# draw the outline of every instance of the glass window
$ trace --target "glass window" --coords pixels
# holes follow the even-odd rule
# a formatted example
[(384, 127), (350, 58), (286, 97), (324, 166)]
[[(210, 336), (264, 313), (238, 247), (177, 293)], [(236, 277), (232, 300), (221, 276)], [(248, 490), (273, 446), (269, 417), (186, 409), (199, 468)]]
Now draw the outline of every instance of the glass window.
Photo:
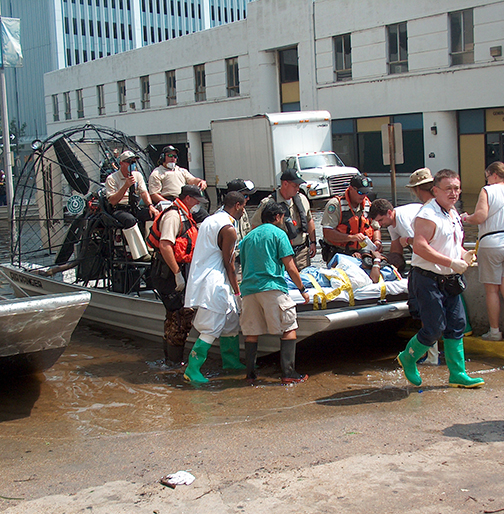
[(195, 82), (195, 101), (197, 102), (206, 100), (206, 85), (205, 64), (194, 66)]
[(119, 112), (126, 112), (126, 85), (124, 79), (123, 81), (119, 81), (117, 82), (118, 92), (118, 104)]
[(58, 96), (59, 95), (56, 94), (52, 95), (53, 113), (53, 121), (59, 121), (59, 107)]
[(101, 115), (105, 115), (105, 108), (104, 89), (104, 85), (98, 85), (97, 88), (97, 94), (98, 114)]
[(346, 81), (352, 79), (351, 58), (351, 47), (350, 34), (344, 34), (346, 35), (334, 36), (334, 81)]
[(461, 111), (458, 113), (459, 125), (459, 134), (480, 134), (485, 132), (485, 111), (481, 109), (476, 110), (471, 110)]
[(70, 92), (66, 92), (65, 91), (64, 96), (65, 120), (70, 120), (71, 118), (71, 107)]
[(460, 11), (449, 14), (450, 32), (450, 41), (451, 45), (450, 49), (451, 65), (469, 64), (474, 62), (474, 38), (473, 31), (474, 27), (473, 20), (473, 9)]
[(77, 91), (76, 89), (77, 107), (77, 114), (78, 118), (84, 118), (84, 108), (83, 95), (83, 91), (82, 89), (78, 89)]
[(146, 109), (150, 108), (150, 89), (149, 76), (142, 76), (141, 78), (140, 76), (141, 96), (141, 101), (142, 109)]
[(279, 51), (280, 69), (280, 77), (281, 83), (295, 82), (299, 81), (298, 54), (297, 47)]
[(172, 105), (176, 105), (177, 101), (176, 96), (176, 81), (175, 70), (171, 70), (166, 72), (166, 90), (167, 104), (168, 106)]
[(239, 84), (239, 74), (238, 57), (226, 59), (227, 81), (227, 97), (235, 97), (240, 95)]
[(408, 60), (407, 37), (407, 23), (402, 23), (391, 25), (387, 27), (388, 39), (388, 50), (389, 70), (389, 74), (403, 73), (408, 71)]

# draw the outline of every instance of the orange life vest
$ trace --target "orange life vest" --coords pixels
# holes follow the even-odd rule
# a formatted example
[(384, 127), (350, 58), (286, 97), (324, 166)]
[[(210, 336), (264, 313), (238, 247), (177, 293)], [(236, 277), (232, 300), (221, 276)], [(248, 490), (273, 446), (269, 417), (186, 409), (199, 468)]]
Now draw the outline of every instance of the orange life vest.
[(171, 206), (164, 210), (155, 218), (149, 234), (146, 240), (147, 244), (156, 251), (160, 252), (159, 248), (161, 233), (159, 226), (161, 219), (168, 211), (176, 209), (179, 213), (181, 225), (180, 232), (175, 241), (174, 250), (175, 258), (177, 263), (187, 263), (191, 262), (197, 237), (197, 227), (192, 215), (184, 203), (176, 198)]
[[(362, 214), (358, 216), (352, 208), (349, 198), (347, 189), (344, 197), (340, 197), (340, 223), (336, 228), (339, 232), (352, 235), (362, 233), (372, 239), (374, 231), (368, 218), (368, 215), (371, 203), (367, 197), (364, 197), (363, 201), (360, 205), (362, 206)], [(343, 247), (347, 249), (360, 249), (360, 246), (358, 242), (350, 242), (346, 243), (333, 243), (334, 246)]]

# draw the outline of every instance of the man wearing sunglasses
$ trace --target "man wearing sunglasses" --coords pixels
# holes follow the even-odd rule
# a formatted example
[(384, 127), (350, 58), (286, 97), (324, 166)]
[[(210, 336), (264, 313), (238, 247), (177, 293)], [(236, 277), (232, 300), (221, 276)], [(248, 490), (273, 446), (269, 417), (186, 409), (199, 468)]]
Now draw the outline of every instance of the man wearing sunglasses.
[(378, 252), (382, 251), (381, 234), (377, 223), (372, 224), (368, 217), (371, 203), (367, 196), (372, 189), (372, 181), (367, 177), (356, 173), (352, 178), (343, 196), (330, 199), (326, 204), (322, 220), (323, 238), (320, 242), (322, 247), (322, 257), (328, 263), (336, 253), (351, 255), (358, 252), (367, 237), (374, 243)]
[(153, 202), (157, 204), (162, 201), (167, 200), (173, 201), (179, 196), (184, 185), (196, 185), (202, 190), (206, 189), (207, 185), (206, 181), (192, 175), (188, 170), (177, 165), (178, 156), (179, 150), (170, 144), (162, 149), (162, 152), (158, 161), (158, 165), (152, 172), (148, 181), (148, 186)]

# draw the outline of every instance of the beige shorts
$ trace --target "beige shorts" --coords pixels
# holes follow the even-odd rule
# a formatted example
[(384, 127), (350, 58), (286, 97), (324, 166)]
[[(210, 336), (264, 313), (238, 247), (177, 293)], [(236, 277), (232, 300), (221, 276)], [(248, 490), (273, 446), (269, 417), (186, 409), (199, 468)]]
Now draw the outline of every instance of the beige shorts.
[(265, 334), (280, 335), (298, 328), (296, 308), (296, 304), (289, 295), (278, 290), (271, 290), (248, 295), (243, 297), (242, 310), (240, 321), (242, 332), (245, 336), (253, 336)]

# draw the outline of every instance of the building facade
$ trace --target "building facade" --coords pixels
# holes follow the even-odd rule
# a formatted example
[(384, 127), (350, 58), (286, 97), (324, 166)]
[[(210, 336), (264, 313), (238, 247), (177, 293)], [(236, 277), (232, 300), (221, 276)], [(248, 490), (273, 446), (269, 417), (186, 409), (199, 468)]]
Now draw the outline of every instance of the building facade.
[(218, 183), (218, 172), (213, 167), (210, 120), (268, 112), (323, 109), (331, 111), (333, 122), (333, 147), (348, 165), (353, 165), (372, 176), (376, 185), (390, 183), (388, 166), (383, 166), (381, 128), (388, 123), (401, 123), (405, 163), (397, 166), (398, 177), (405, 177), (415, 169), (426, 165), (434, 172), (445, 167), (460, 171), (465, 193), (477, 193), (484, 182), (483, 168), (494, 160), (503, 159), (504, 103), (500, 82), (503, 75), (504, 0), (449, 0), (438, 2), (347, 0), (258, 0), (248, 5), (247, 19), (46, 74), (45, 79), (45, 102), (49, 133), (75, 124), (80, 119), (121, 129), (145, 145), (180, 144), (192, 172), (205, 177), (210, 184)]
[[(24, 67), (6, 69), (9, 118), (21, 126), (25, 124), (25, 141), (46, 137), (47, 133), (43, 81), (44, 73), (83, 63), (207, 29), (245, 18), (249, 0), (1, 0), (2, 16), (21, 18), (21, 42), (24, 58)], [(63, 112), (79, 108), (81, 98), (74, 93), (61, 98)]]

